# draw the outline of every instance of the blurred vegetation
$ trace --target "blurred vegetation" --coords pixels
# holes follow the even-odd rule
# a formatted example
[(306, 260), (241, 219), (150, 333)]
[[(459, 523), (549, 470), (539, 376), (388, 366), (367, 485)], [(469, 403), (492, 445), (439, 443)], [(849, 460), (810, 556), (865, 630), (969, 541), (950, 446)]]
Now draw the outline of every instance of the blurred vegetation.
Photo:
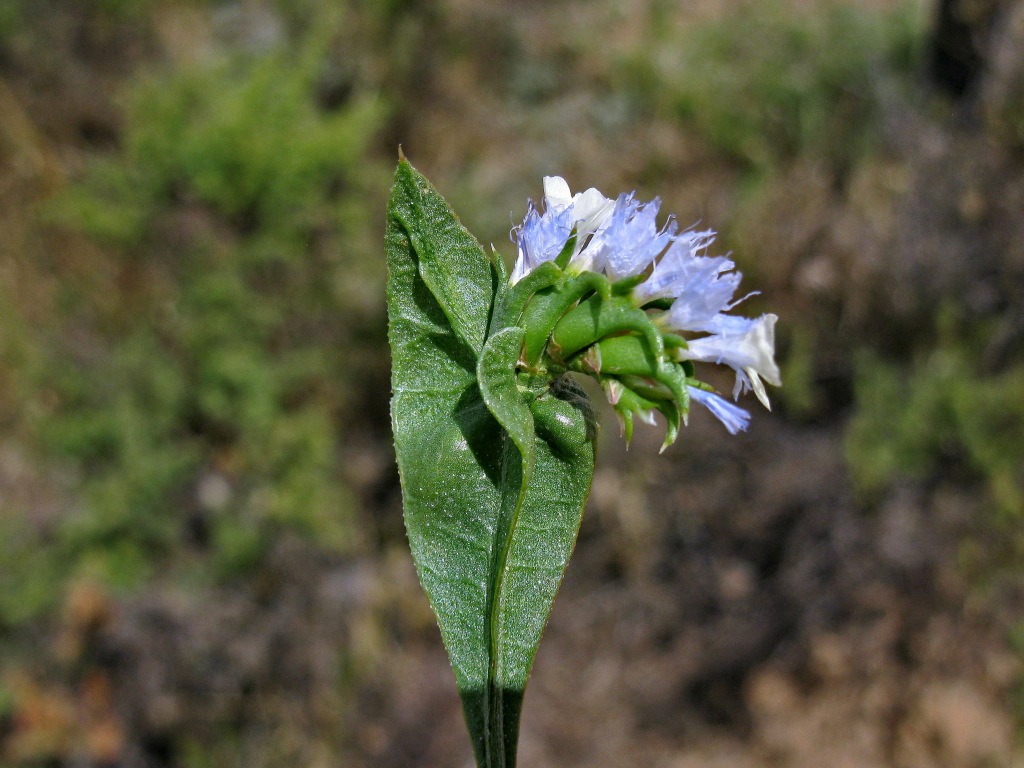
[[(137, 586), (167, 568), (195, 579), (196, 565), (217, 579), (251, 570), (284, 528), (316, 540), (323, 547), (344, 551), (353, 541), (349, 495), (338, 473), (339, 423), (358, 375), (352, 364), (375, 273), (371, 259), (387, 169), (367, 154), (387, 112), (377, 95), (353, 94), (341, 104), (324, 104), (319, 92), (330, 25), (290, 43), (140, 76), (125, 93), (124, 129), (116, 152), (91, 159), (79, 180), (47, 207), (49, 221), (79, 231), (119, 256), (114, 280), (90, 275), (58, 286), (61, 315), (46, 330), (21, 387), (37, 396), (34, 418), (42, 449), (73, 473), (78, 509), (35, 537), (7, 532), (1, 545), (5, 563), (24, 563), (0, 598), (0, 623), (15, 624), (55, 606), (63, 577), (85, 575), (114, 586)], [(102, 8), (120, 14), (126, 4), (114, 3)]]
[(697, 131), (712, 147), (754, 172), (765, 173), (802, 153), (819, 156), (838, 165), (850, 164), (871, 146), (874, 128), (888, 90), (906, 90), (911, 82), (906, 77), (919, 63), (927, 26), (918, 3), (902, 2), (882, 11), (866, 11), (857, 4), (821, 3), (813, 13), (797, 15), (774, 2), (762, 2), (685, 31), (681, 38), (664, 20), (669, 3), (650, 22), (651, 47), (644, 46), (621, 58), (618, 85), (633, 97), (642, 113), (683, 123)]
[[(683, 137), (739, 187), (753, 179), (768, 193), (785, 198), (788, 168), (810, 159), (840, 176), (879, 148), (882, 120), (891, 99), (914, 98), (927, 21), (920, 2), (903, 2), (879, 9), (856, 3), (819, 3), (798, 14), (776, 2), (744, 3), (742, 11), (693, 24), (670, 2), (639, 3), (642, 14), (606, 2), (595, 12), (633, 25), (599, 66), (585, 34), (591, 12), (531, 37), (529, 24), (497, 26), (481, 5), (385, 0), (253, 3), (88, 0), (84, 24), (121, 25), (145, 51), (118, 80), (116, 134), (106, 145), (64, 148), (60, 161), (71, 179), (58, 194), (24, 205), (37, 244), (0, 271), (0, 418), (52, 498), (2, 510), (0, 525), (0, 654), (45, 668), (37, 638), (65, 622), (69, 595), (84, 582), (127, 597), (156, 582), (189, 589), (253, 585), (279, 542), (297, 537), (313, 552), (340, 559), (369, 552), (379, 531), (368, 526), (344, 460), (371, 416), (384, 422), (386, 367), (381, 250), (383, 210), (395, 144), (413, 134), (427, 157), (438, 135), (414, 133), (420, 115), (441, 125), (460, 162), (481, 167), (505, 189), (538, 187), (517, 147), (481, 149), (482, 141), (500, 143), (499, 120), (475, 128), (454, 123), (451, 93), (534, 120), (533, 135), (570, 136), (568, 163), (601, 165), (588, 154), (602, 140), (609, 158), (620, 149), (617, 133), (638, 124)], [(987, 322), (963, 322), (952, 305), (902, 358), (886, 357), (878, 340), (858, 338), (850, 410), (824, 409), (815, 349), (832, 341), (800, 328), (783, 329), (783, 415), (804, 422), (820, 417), (845, 437), (850, 471), (868, 506), (905, 478), (924, 483), (956, 473), (983, 490), (996, 519), (1019, 522), (1024, 510), (1024, 365), (987, 360)], [(0, 2), (0, 78), (6, 58), (45, 43), (47, 14), (61, 3)], [(243, 735), (213, 722), (207, 735), (183, 734), (170, 748), (183, 766), (226, 765)], [(150, 50), (161, 13), (186, 8), (206, 13), (194, 40)], [(505, 227), (509, 212), (454, 171), (456, 194), (488, 210), (470, 216)], [(0, 739), (28, 689), (12, 677), (0, 675)], [(652, 164), (643, 183), (679, 185), (677, 166)], [(227, 17), (225, 35), (208, 19), (258, 9), (255, 32)], [(60, 765), (61, 748), (50, 746), (15, 765)], [(577, 135), (566, 111), (595, 116), (593, 134)], [(307, 753), (286, 750), (256, 766), (298, 764)], [(785, 321), (791, 324), (814, 311), (800, 304)], [(40, 63), (42, 83), (66, 81)], [(733, 224), (745, 227), (740, 193)], [(757, 280), (771, 267), (744, 264)], [(510, 155), (489, 166), (487, 153)]]
[(999, 371), (988, 370), (983, 358), (989, 333), (967, 332), (948, 313), (941, 319), (940, 342), (908, 365), (885, 360), (870, 352), (863, 352), (856, 369), (856, 410), (847, 437), (847, 451), (853, 476), (864, 492), (873, 495), (904, 478), (919, 481), (940, 477), (949, 480), (950, 470), (967, 474), (961, 480), (980, 480), (991, 507), (1006, 522), (1016, 527), (1024, 517), (1024, 365), (1017, 363)]

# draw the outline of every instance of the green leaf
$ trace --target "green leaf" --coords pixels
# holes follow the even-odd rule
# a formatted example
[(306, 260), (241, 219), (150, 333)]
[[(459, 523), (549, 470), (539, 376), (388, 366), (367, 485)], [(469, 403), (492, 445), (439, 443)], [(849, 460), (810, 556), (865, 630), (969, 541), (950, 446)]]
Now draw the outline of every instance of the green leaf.
[(419, 274), (443, 310), (456, 334), (478, 354), (484, 343), (492, 301), (496, 287), (495, 273), (481, 246), (462, 225), (446, 202), (422, 175), (403, 159), (397, 167), (388, 214), (405, 233), (417, 255)]
[[(398, 464), (403, 492), (405, 521), (418, 574), (437, 616), (460, 691), (485, 691), (490, 675), (488, 607), (496, 518), (501, 502), (499, 487), (502, 464), (503, 430), (483, 403), (476, 380), (477, 352), (465, 335), (455, 333), (451, 318), (422, 276), (436, 270), (428, 265), (435, 257), (439, 244), (422, 225), (424, 217), (418, 213), (425, 195), (440, 196), (423, 190), (426, 181), (404, 160), (397, 169), (388, 210), (387, 233), (389, 337), (392, 350), (392, 417)], [(479, 279), (474, 293), (480, 293), (491, 278)], [(472, 249), (465, 245), (459, 250), (472, 254)], [(473, 733), (475, 743), (483, 736)]]
[(587, 397), (568, 380), (520, 386), (515, 374), (524, 336), (521, 327), (499, 328), (484, 345), (484, 333), (494, 296), (494, 273), (479, 247), (425, 180), (403, 161), (396, 172), (387, 225), (389, 332), (393, 353), (392, 415), (407, 530), (417, 570), (435, 612), (453, 666), (478, 764), (487, 768), (514, 766), (522, 697), (539, 640), (576, 537), (593, 472), (594, 419)]
[[(586, 395), (571, 381), (563, 378), (529, 405), (536, 427), (532, 478), (510, 516), (503, 514), (501, 530), (508, 531), (495, 569), (491, 621), (492, 628), (491, 741), (504, 746), (504, 763), (496, 759), (492, 765), (514, 766), (522, 696), (551, 606), (575, 543), (593, 475), (595, 427), (593, 411)], [(504, 482), (506, 504), (516, 494), (515, 482), (518, 457), (507, 442)]]

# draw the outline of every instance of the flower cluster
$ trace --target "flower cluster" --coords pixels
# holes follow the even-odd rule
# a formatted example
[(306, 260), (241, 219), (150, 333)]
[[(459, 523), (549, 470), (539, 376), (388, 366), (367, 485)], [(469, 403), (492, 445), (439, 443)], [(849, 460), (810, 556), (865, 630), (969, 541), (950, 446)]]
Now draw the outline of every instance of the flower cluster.
[[(735, 370), (734, 400), (750, 389), (767, 408), (771, 408), (763, 384), (782, 385), (774, 356), (775, 314), (752, 318), (726, 314), (745, 298), (734, 299), (741, 277), (730, 258), (705, 255), (714, 238), (714, 231), (680, 230), (672, 217), (660, 229), (656, 221), (661, 200), (641, 203), (630, 193), (611, 200), (593, 188), (573, 196), (561, 177), (545, 177), (543, 211), (530, 202), (524, 222), (511, 233), (519, 251), (510, 281), (514, 286), (547, 262), (559, 261), (568, 277), (598, 276), (609, 285), (606, 290), (593, 283), (607, 302), (587, 308), (588, 318), (611, 314), (614, 303), (617, 320), (591, 320), (587, 347), (565, 343), (583, 321), (568, 314), (554, 329), (545, 351), (556, 361), (598, 377), (629, 433), (632, 415), (651, 423), (654, 409), (666, 414), (671, 424), (673, 413), (686, 419), (690, 399), (706, 407), (734, 434), (747, 428), (750, 413), (719, 396), (694, 377), (693, 362), (724, 364)], [(630, 343), (634, 357), (646, 357), (647, 363), (616, 362)], [(622, 336), (635, 337), (627, 345)]]

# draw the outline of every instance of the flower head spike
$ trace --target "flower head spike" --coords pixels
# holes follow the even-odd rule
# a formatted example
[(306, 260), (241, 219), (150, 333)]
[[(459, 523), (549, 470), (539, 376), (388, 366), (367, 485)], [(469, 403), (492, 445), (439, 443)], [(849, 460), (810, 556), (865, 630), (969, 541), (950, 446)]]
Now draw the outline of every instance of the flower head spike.
[[(657, 410), (667, 423), (666, 444), (671, 443), (687, 416), (691, 400), (707, 408), (733, 433), (745, 430), (750, 418), (748, 412), (725, 401), (698, 380), (694, 362), (725, 364), (736, 370), (735, 397), (751, 389), (767, 408), (769, 404), (764, 384), (782, 384), (774, 357), (774, 314), (752, 319), (726, 314), (744, 299), (734, 299), (742, 277), (731, 258), (706, 255), (716, 233), (710, 230), (688, 229), (680, 232), (672, 216), (659, 228), (660, 199), (641, 204), (632, 193), (623, 193), (613, 203), (594, 188), (573, 196), (562, 177), (544, 177), (544, 214), (530, 204), (525, 221), (517, 231), (519, 255), (512, 278), (513, 284), (545, 262), (554, 260), (555, 269), (548, 268), (518, 290), (524, 341), (518, 362), (525, 374), (538, 378), (555, 371), (574, 371), (594, 377), (602, 385), (623, 424), (628, 440), (634, 416), (649, 422)], [(578, 236), (574, 245), (567, 249), (573, 229)]]

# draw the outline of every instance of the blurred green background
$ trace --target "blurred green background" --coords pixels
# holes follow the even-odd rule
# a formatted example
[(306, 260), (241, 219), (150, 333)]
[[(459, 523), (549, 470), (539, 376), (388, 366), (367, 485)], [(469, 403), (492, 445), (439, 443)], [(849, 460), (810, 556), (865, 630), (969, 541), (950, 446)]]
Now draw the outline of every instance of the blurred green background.
[(642, 429), (627, 453), (607, 411), (593, 493), (578, 546), (527, 691), (521, 753), (523, 766), (975, 767), (1020, 765), (1024, 724), (1024, 4), (1016, 0), (699, 0), (598, 0), (544, 3), (527, 0), (0, 0), (0, 766), (15, 768), (275, 768), (279, 766), (469, 766), (470, 755), (451, 674), (406, 549), (388, 419), (389, 378), (382, 247), (384, 207), (399, 143), (480, 239), (512, 258), (508, 232), (547, 173), (564, 175), (573, 187), (660, 197), (681, 222), (715, 228), (756, 291), (745, 313), (777, 312), (784, 386), (739, 439), (698, 413), (678, 445), (659, 457), (660, 429)]

